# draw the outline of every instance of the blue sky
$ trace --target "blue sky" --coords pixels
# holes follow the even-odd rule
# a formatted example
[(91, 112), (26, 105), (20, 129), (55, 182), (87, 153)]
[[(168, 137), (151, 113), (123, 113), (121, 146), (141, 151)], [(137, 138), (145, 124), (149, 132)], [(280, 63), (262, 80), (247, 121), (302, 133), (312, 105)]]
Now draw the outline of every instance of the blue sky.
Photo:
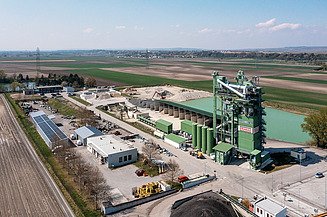
[(58, 0), (54, 1), (46, 0), (41, 1), (33, 0), (0, 0), (0, 50), (34, 50), (38, 46), (43, 50), (70, 49), (105, 49), (154, 48), (171, 48), (175, 47), (215, 49), (259, 48), (293, 46), (327, 46), (327, 1), (320, 0), (273, 0), (269, 1), (259, 0), (220, 1), (216, 0), (82, 0)]

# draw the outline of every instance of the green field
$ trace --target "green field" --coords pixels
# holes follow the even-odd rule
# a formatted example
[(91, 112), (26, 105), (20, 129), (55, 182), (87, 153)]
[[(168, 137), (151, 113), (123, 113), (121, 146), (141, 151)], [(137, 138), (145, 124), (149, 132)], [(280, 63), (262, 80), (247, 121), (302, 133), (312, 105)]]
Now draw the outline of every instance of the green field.
[[(299, 87), (301, 87), (301, 83), (311, 84), (313, 87), (317, 84), (327, 84), (327, 80), (319, 80), (307, 78), (289, 77), (290, 73), (294, 75), (303, 73), (322, 74), (326, 74), (326, 72), (314, 70), (319, 66), (295, 64), (291, 65), (284, 61), (268, 61), (249, 59), (194, 59), (190, 60), (180, 59), (152, 59), (148, 60), (140, 58), (119, 58), (99, 56), (86, 57), (67, 56), (60, 58), (64, 61), (53, 62), (41, 62), (41, 66), (56, 67), (62, 67), (67, 69), (62, 69), (58, 68), (58, 73), (71, 73), (94, 77), (104, 81), (110, 81), (118, 86), (138, 86), (174, 85), (182, 87), (203, 90), (212, 92), (212, 80), (187, 81), (169, 78), (169, 74), (165, 77), (158, 77), (155, 73), (145, 75), (123, 72), (119, 72), (119, 68), (126, 67), (133, 71), (133, 67), (140, 72), (139, 67), (145, 67), (148, 63), (152, 70), (157, 68), (164, 71), (167, 66), (167, 74), (172, 67), (176, 67), (177, 73), (179, 68), (187, 67), (192, 71), (188, 72), (196, 75), (196, 70), (219, 70), (229, 76), (233, 75), (240, 69), (242, 69), (251, 76), (256, 75), (266, 78), (299, 82)], [(269, 87), (268, 86), (263, 88), (266, 93), (264, 99), (278, 106), (283, 105), (283, 108), (287, 109), (287, 105), (290, 105), (289, 110), (299, 110), (296, 108), (317, 109), (327, 105), (327, 94), (323, 94), (303, 91), (291, 90), (286, 86), (281, 88)], [(22, 64), (30, 67), (36, 63), (27, 62)], [(51, 70), (41, 70), (45, 73), (49, 72), (54, 73), (57, 71)], [(113, 70), (103, 70), (100, 68), (117, 68)], [(14, 67), (18, 63), (12, 63)], [(66, 60), (75, 60), (73, 61), (65, 61)], [(5, 64), (11, 65), (9, 62)], [(60, 59), (55, 57), (54, 59)]]
[(269, 78), (274, 79), (285, 80), (294, 81), (310, 83), (325, 84), (327, 84), (327, 80), (318, 80), (303, 78), (292, 77), (280, 76), (264, 76), (264, 78)]
[[(212, 80), (202, 81), (186, 81), (171, 79), (164, 78), (155, 76), (137, 75), (138, 74), (125, 73), (95, 69), (86, 69), (84, 70), (74, 70), (74, 72), (85, 75), (92, 76), (120, 83), (121, 84), (137, 86), (152, 86), (169, 84), (187, 88), (191, 88), (196, 89), (212, 92)], [(287, 103), (299, 107), (305, 108), (318, 109), (322, 107), (327, 105), (327, 94), (319, 94), (311, 92), (292, 90), (282, 88), (268, 87), (264, 87), (264, 93), (265, 91), (264, 99), (273, 102), (278, 102)]]

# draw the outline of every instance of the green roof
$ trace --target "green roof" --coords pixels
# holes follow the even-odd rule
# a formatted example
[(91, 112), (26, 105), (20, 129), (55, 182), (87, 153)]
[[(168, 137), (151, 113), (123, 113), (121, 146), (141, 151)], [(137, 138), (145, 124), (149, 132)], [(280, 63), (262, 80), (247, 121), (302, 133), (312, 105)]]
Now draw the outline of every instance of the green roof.
[(195, 123), (189, 120), (184, 120), (181, 122), (190, 126), (192, 126), (193, 123)]
[(190, 100), (182, 102), (173, 102), (166, 100), (160, 100), (160, 101), (169, 105), (183, 108), (194, 112), (199, 113), (206, 116), (211, 117), (213, 116), (213, 97), (205, 97), (207, 98), (203, 98), (192, 100)]
[(173, 134), (169, 134), (164, 137), (175, 142), (179, 144), (181, 144), (185, 142), (186, 140), (186, 139), (177, 135)]
[(261, 151), (256, 149), (254, 150), (250, 153), (250, 155), (254, 155), (255, 156), (261, 153)]
[(172, 125), (172, 123), (162, 119), (160, 119), (155, 122), (163, 125), (168, 126)]
[(233, 148), (233, 146), (231, 144), (222, 142), (220, 143), (214, 147), (212, 148), (217, 151), (226, 153), (227, 152)]

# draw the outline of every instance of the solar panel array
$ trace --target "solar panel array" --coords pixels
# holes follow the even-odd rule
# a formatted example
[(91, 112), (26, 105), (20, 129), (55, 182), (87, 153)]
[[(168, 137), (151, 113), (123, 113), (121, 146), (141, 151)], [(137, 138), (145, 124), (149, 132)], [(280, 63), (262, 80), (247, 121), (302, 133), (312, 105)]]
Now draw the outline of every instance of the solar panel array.
[(67, 136), (60, 130), (56, 124), (45, 115), (43, 113), (43, 115), (32, 117), (34, 121), (39, 127), (43, 132), (49, 140), (49, 141), (53, 142), (61, 140), (67, 139)]

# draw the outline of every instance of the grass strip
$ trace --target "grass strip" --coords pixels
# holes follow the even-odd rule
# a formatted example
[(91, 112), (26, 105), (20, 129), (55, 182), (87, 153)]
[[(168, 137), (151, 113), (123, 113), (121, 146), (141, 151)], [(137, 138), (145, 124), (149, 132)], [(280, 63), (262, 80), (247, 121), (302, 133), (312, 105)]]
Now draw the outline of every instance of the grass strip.
[(85, 105), (85, 106), (89, 106), (92, 105), (92, 104), (84, 100), (79, 97), (75, 96), (68, 96), (79, 102)]

